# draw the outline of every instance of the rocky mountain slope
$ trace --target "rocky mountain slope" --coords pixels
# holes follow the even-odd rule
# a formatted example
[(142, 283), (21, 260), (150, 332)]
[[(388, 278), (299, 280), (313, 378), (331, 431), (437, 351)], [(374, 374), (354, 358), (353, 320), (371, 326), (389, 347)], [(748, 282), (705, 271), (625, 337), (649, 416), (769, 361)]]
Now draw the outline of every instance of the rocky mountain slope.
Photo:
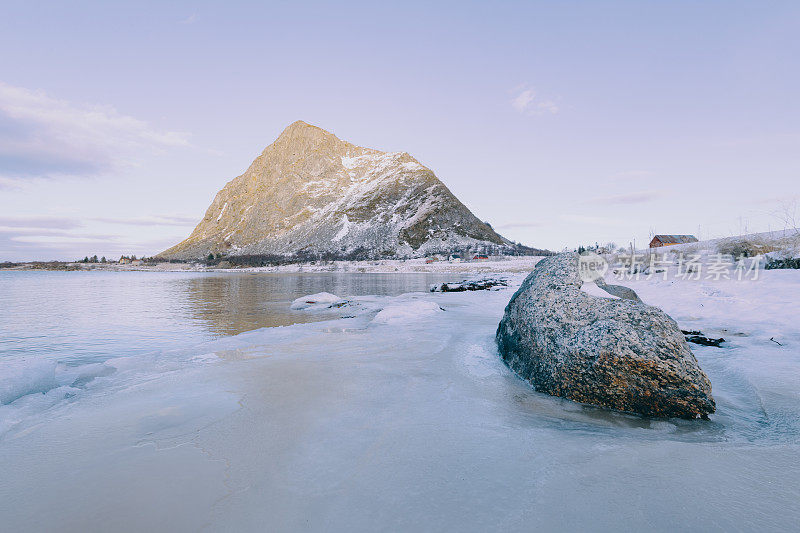
[(512, 244), (473, 215), (436, 177), (433, 172), (405, 152), (388, 153), (353, 145), (320, 128), (299, 121), (292, 124), (254, 160), (245, 173), (232, 180), (217, 194), (202, 220), (188, 238), (158, 255), (166, 259), (203, 259), (210, 253), (232, 256), (251, 255), (333, 254), (344, 257), (357, 251), (369, 257), (407, 257), (454, 250), (505, 247)]

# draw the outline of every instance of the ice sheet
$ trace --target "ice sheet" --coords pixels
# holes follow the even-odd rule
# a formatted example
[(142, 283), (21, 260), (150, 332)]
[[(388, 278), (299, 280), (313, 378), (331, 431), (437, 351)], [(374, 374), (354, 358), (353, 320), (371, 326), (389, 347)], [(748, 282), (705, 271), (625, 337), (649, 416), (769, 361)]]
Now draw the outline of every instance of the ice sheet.
[[(684, 327), (731, 339), (727, 348), (693, 347), (711, 380), (719, 411), (709, 421), (651, 420), (589, 407), (534, 392), (500, 362), (494, 343), (495, 328), (520, 276), (508, 290), (353, 298), (354, 318), (251, 331), (182, 351), (128, 360), (92, 390), (15, 426), (0, 439), (0, 512), (8, 529), (162, 529), (410, 531), (561, 530), (790, 530), (800, 523), (800, 466), (798, 462), (800, 328), (794, 319), (800, 295), (798, 272), (769, 272), (759, 285), (644, 281), (630, 284), (646, 302), (661, 306)], [(391, 308), (394, 315), (419, 318), (377, 324), (373, 319)]]

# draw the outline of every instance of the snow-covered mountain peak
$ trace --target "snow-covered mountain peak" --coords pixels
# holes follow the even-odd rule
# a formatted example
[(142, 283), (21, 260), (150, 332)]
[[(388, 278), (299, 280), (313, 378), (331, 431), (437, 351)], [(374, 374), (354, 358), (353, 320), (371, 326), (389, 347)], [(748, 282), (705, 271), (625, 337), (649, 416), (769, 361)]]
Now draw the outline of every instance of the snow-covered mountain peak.
[(245, 173), (229, 182), (216, 196), (204, 218), (186, 240), (160, 254), (164, 258), (190, 259), (204, 257), (209, 254), (250, 255), (330, 254), (346, 256), (356, 251), (369, 256), (413, 256), (433, 252), (484, 246), (502, 246), (508, 242), (479, 220), (437, 179), (433, 172), (406, 152), (384, 152), (351, 144), (316, 126), (298, 120), (289, 126), (253, 162)]

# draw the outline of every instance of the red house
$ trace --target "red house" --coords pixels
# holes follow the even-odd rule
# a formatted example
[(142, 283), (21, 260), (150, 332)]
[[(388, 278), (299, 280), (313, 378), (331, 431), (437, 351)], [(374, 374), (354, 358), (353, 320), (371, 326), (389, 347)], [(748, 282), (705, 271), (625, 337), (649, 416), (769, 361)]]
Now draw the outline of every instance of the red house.
[(650, 248), (654, 248), (679, 244), (698, 242), (698, 239), (692, 235), (655, 235), (649, 245)]

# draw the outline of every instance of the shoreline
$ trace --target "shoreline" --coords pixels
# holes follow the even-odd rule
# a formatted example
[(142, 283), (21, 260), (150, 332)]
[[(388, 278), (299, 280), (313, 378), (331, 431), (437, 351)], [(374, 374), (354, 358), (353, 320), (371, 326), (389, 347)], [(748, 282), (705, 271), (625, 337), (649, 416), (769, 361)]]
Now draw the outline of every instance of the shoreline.
[(32, 271), (123, 272), (137, 271), (146, 272), (199, 272), (232, 273), (376, 273), (384, 274), (395, 273), (456, 273), (460, 274), (507, 273), (531, 272), (542, 256), (501, 256), (485, 260), (455, 262), (449, 261), (436, 261), (427, 263), (425, 258), (409, 259), (390, 259), (371, 261), (349, 261), (311, 262), (259, 267), (222, 268), (205, 266), (199, 263), (165, 263), (132, 265), (115, 263), (57, 263), (51, 262), (41, 263), (35, 262), (17, 264), (17, 266), (5, 268), (0, 267), (0, 272)]

